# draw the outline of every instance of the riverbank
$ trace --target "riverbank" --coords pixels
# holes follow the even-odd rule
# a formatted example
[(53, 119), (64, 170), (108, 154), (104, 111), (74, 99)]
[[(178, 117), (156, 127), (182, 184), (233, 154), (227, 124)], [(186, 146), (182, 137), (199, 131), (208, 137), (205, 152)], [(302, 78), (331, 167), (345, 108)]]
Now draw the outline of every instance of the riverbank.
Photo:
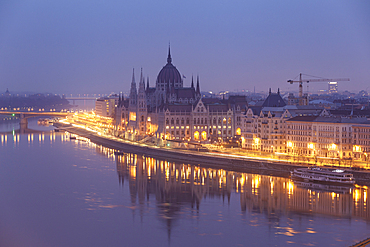
[[(153, 146), (141, 143), (133, 142), (121, 139), (111, 136), (100, 135), (88, 130), (59, 123), (55, 123), (54, 126), (61, 130), (84, 137), (95, 143), (106, 147), (124, 152), (139, 154), (150, 156), (155, 158), (164, 159), (171, 161), (182, 162), (206, 167), (229, 170), (240, 172), (253, 173), (265, 175), (272, 175), (284, 177), (290, 177), (290, 171), (303, 166), (306, 167), (307, 165), (292, 164), (281, 162), (270, 161), (266, 158), (247, 158), (240, 155), (227, 153), (213, 152), (205, 152), (162, 147)], [(356, 171), (348, 169), (354, 176), (358, 184), (370, 185), (370, 172), (366, 171)]]

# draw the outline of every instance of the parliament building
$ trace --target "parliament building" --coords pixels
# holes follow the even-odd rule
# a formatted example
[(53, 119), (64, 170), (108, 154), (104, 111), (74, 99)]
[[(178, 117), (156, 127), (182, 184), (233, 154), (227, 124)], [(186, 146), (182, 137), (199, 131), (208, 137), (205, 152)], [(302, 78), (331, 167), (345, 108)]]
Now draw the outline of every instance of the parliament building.
[(227, 99), (209, 98), (201, 98), (199, 76), (197, 76), (195, 86), (193, 78), (189, 87), (184, 87), (183, 79), (179, 71), (172, 63), (172, 58), (169, 48), (167, 60), (167, 63), (158, 74), (154, 88), (149, 85), (149, 79), (145, 80), (142, 71), (137, 86), (134, 72), (133, 72), (129, 97), (126, 99), (121, 95), (115, 111), (116, 117), (116, 129), (118, 133), (126, 135), (126, 138), (139, 140), (147, 136), (154, 136), (169, 140), (181, 140), (207, 142), (214, 141), (223, 141), (241, 137), (242, 122), (242, 118), (247, 109), (247, 100), (245, 96), (231, 96)]

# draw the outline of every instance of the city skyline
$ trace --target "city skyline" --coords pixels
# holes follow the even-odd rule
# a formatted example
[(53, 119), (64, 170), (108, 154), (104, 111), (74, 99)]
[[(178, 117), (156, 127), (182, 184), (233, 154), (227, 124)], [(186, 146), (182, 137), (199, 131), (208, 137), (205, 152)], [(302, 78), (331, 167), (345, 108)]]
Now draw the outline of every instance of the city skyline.
[[(150, 85), (154, 86), (157, 75), (166, 62), (168, 44), (171, 42), (171, 51), (174, 64), (184, 77), (184, 86), (190, 86), (192, 76), (200, 75), (201, 91), (233, 91), (243, 89), (261, 91), (273, 90), (296, 91), (297, 85), (290, 85), (285, 81), (295, 78), (300, 72), (327, 78), (350, 78), (351, 82), (339, 82), (338, 91), (347, 90), (357, 92), (363, 89), (368, 91), (370, 56), (370, 19), (367, 15), (370, 5), (366, 0), (353, 3), (343, 1), (309, 2), (291, 2), (279, 3), (268, 1), (263, 3), (247, 2), (237, 2), (230, 4), (218, 1), (211, 6), (205, 2), (168, 3), (163, 1), (152, 3), (145, 1), (130, 3), (91, 4), (86, 1), (76, 3), (72, 2), (54, 3), (25, 1), (21, 4), (13, 3), (3, 3), (0, 9), (0, 86), (4, 92), (8, 87), (10, 91), (45, 91), (59, 94), (76, 93), (104, 93), (128, 91), (131, 80), (132, 68), (136, 69), (136, 77), (141, 67), (145, 77), (149, 77)], [(310, 91), (327, 88), (327, 83), (310, 83)]]

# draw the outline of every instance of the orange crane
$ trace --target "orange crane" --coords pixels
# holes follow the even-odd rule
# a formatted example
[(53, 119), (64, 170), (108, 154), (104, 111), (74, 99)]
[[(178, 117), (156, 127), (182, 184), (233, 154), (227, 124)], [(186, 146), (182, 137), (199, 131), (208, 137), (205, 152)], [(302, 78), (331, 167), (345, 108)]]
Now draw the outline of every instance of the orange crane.
[[(299, 83), (299, 105), (302, 105), (303, 103), (303, 85), (302, 87), (303, 82), (308, 82), (306, 83), (312, 82), (329, 81), (327, 82), (334, 81), (348, 81), (351, 79), (347, 78), (339, 78), (335, 79), (321, 78), (307, 79), (303, 80), (301, 76), (306, 74), (299, 73), (299, 80), (297, 81), (291, 80), (287, 80), (287, 82), (291, 84), (295, 83)], [(309, 76), (309, 75), (305, 75), (307, 76)]]

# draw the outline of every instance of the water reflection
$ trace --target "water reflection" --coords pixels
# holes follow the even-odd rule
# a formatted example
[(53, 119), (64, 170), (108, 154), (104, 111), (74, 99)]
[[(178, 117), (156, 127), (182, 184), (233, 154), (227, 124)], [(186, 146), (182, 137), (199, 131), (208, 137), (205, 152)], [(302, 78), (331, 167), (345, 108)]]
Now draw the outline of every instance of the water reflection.
[[(190, 206), (198, 214), (202, 201), (208, 197), (215, 198), (230, 202), (231, 194), (235, 193), (240, 195), (240, 208), (242, 212), (265, 214), (269, 220), (278, 222), (282, 216), (296, 215), (303, 216), (323, 215), (344, 218), (361, 218), (370, 221), (370, 211), (368, 207), (367, 186), (357, 186), (352, 188), (335, 186), (329, 186), (298, 182), (294, 182), (287, 178), (235, 172), (218, 169), (214, 169), (156, 159), (135, 154), (126, 154), (122, 156), (116, 156), (116, 167), (120, 184), (128, 183), (130, 192), (132, 208), (144, 208), (150, 197), (155, 197), (159, 216), (166, 224), (169, 232), (174, 221), (180, 217), (182, 208)], [(96, 146), (97, 151), (110, 157), (114, 157), (114, 150)], [(276, 229), (289, 236), (295, 233), (293, 229)], [(316, 233), (313, 229), (307, 228), (307, 233)]]

